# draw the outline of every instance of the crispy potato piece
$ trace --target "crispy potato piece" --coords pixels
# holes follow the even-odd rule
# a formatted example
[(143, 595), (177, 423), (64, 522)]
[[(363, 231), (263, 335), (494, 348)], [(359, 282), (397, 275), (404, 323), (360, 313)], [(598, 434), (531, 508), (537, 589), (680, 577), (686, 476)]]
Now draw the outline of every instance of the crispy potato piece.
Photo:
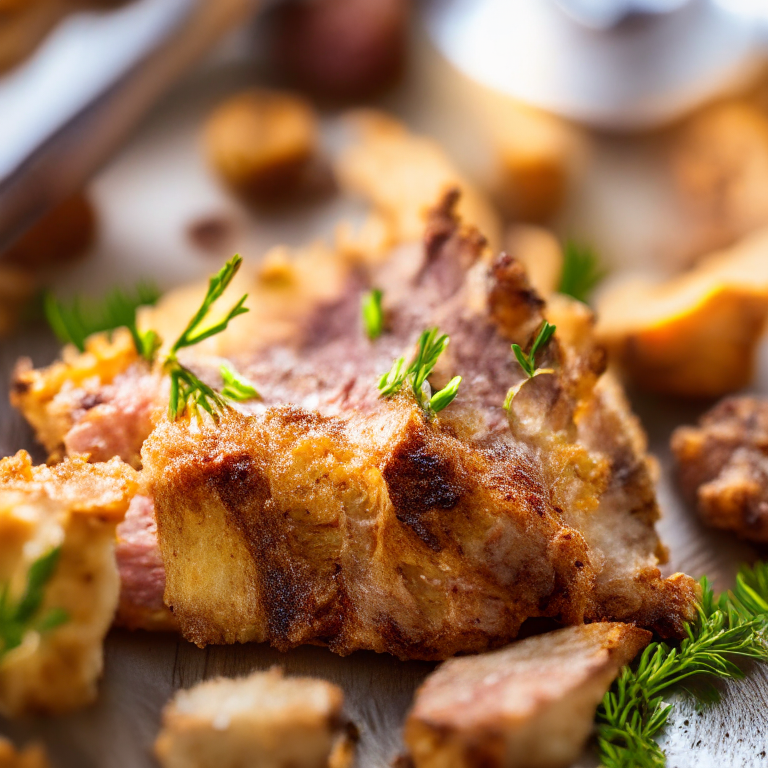
[(501, 242), (501, 227), (498, 215), (484, 195), (456, 169), (439, 145), (430, 139), (409, 133), (402, 124), (384, 113), (371, 110), (352, 112), (348, 121), (355, 134), (355, 141), (340, 153), (335, 170), (342, 189), (362, 195), (389, 222), (393, 243), (414, 242), (422, 238), (428, 211), (448, 188), (459, 188), (462, 193), (457, 212), (464, 224), (476, 226), (488, 240), (491, 250), (497, 250)]
[(758, 107), (743, 101), (729, 101), (708, 107), (688, 120), (676, 134), (671, 153), (673, 177), (684, 206), (693, 216), (694, 231), (693, 256), (701, 256), (701, 246), (708, 242), (710, 249), (725, 246), (755, 229), (768, 224), (768, 118)]
[(671, 447), (678, 464), (679, 482), (687, 498), (696, 505), (697, 510), (704, 523), (716, 528), (732, 530), (740, 537), (757, 542), (768, 542), (768, 401), (751, 397), (729, 397), (702, 416), (697, 427), (684, 426), (676, 429), (671, 438)]
[(224, 184), (236, 193), (256, 202), (268, 202), (284, 198), (297, 189), (310, 161), (316, 153), (318, 137), (317, 118), (310, 104), (302, 98), (283, 92), (254, 89), (239, 94), (222, 103), (209, 117), (205, 129), (205, 148), (210, 164)]
[(411, 0), (316, 0), (310, 3), (300, 0), (281, 4), (273, 13), (271, 36), (272, 52), (278, 70), (289, 77), (299, 87), (309, 91), (320, 98), (335, 100), (351, 100), (365, 98), (393, 83), (404, 70)]
[(32, 745), (25, 747), (22, 751), (17, 751), (11, 742), (4, 738), (0, 737), (0, 768), (49, 768), (50, 765), (44, 747), (37, 745)]
[(419, 690), (405, 726), (405, 741), (416, 768), (566, 768), (579, 756), (590, 733), (596, 707), (621, 668), (646, 646), (652, 636), (650, 632), (620, 623), (597, 623), (571, 627), (520, 641), (500, 650), (476, 656), (448, 660), (429, 676)]
[(598, 302), (597, 337), (608, 349), (612, 357), (636, 383), (648, 390), (684, 396), (717, 397), (747, 385), (753, 376), (756, 351), (768, 314), (768, 230), (762, 230), (746, 238), (732, 248), (713, 255), (688, 272), (660, 284), (650, 284), (635, 280), (605, 293)]
[(118, 460), (93, 466), (80, 459), (70, 459), (55, 467), (33, 467), (29, 455), (23, 451), (0, 462), (0, 582), (9, 582), (12, 595), (22, 590), (30, 563), (53, 547), (61, 545), (61, 553), (55, 573), (46, 588), (43, 611), (53, 608), (64, 609), (69, 617), (65, 623), (46, 633), (29, 632), (21, 645), (7, 654), (0, 663), (0, 711), (9, 717), (35, 713), (56, 714), (72, 711), (94, 701), (103, 662), (102, 642), (111, 623), (117, 605), (119, 584), (114, 554), (115, 525), (123, 516), (136, 487), (136, 472)]
[(284, 677), (280, 669), (274, 668), (266, 672), (259, 671), (240, 679), (221, 678), (201, 683), (188, 690), (179, 691), (163, 711), (163, 726), (155, 745), (155, 752), (163, 768), (238, 768), (245, 765), (257, 765), (261, 768), (282, 768), (289, 765), (293, 768), (346, 768), (352, 755), (346, 724), (342, 715), (343, 693), (337, 686), (318, 679)]

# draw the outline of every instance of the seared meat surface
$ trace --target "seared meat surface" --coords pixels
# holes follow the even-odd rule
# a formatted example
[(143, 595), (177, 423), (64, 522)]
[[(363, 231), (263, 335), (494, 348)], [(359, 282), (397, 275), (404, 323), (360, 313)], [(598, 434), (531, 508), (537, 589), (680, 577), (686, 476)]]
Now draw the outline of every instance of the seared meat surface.
[[(166, 571), (165, 598), (186, 637), (199, 644), (268, 641), (282, 650), (305, 643), (325, 644), (342, 655), (358, 649), (384, 650), (403, 658), (438, 659), (497, 646), (514, 638), (527, 617), (551, 617), (568, 624), (607, 619), (634, 622), (676, 636), (693, 615), (696, 592), (693, 580), (679, 574), (664, 580), (657, 569), (660, 546), (652, 525), (658, 515), (643, 437), (617, 386), (602, 374), (604, 357), (591, 341), (591, 320), (583, 306), (562, 301), (551, 309), (564, 343), (551, 342), (540, 362), (556, 369), (554, 374), (539, 375), (520, 390), (508, 415), (503, 408), (505, 394), (523, 375), (511, 352), (509, 343), (529, 344), (547, 311), (518, 263), (504, 255), (488, 264), (480, 235), (459, 225), (453, 214), (456, 197), (449, 194), (431, 216), (424, 247), (399, 248), (384, 264), (348, 270), (337, 297), (309, 305), (296, 318), (289, 342), (264, 344), (272, 329), (251, 325), (251, 348), (230, 356), (236, 368), (255, 381), (263, 398), (226, 414), (220, 421), (160, 420), (142, 448), (144, 483), (155, 504), (160, 548)], [(439, 387), (456, 373), (465, 376), (457, 400), (430, 421), (405, 390), (390, 400), (380, 399), (375, 382), (396, 356), (409, 355), (421, 330), (436, 324), (452, 338), (431, 379)], [(363, 289), (372, 284), (385, 290), (386, 334), (371, 343), (362, 331), (359, 308)], [(201, 376), (214, 366), (202, 353), (194, 361)]]
[(525, 639), (488, 653), (448, 660), (426, 679), (417, 692), (405, 726), (405, 741), (414, 768), (567, 768), (579, 757), (592, 729), (596, 708), (620, 669), (649, 643), (651, 633), (624, 623), (600, 623), (570, 627)]
[(671, 446), (678, 463), (679, 480), (683, 491), (696, 508), (703, 521), (712, 527), (731, 530), (742, 538), (758, 542), (768, 542), (768, 400), (751, 397), (730, 397), (723, 400), (703, 416), (696, 427), (679, 427), (672, 435)]

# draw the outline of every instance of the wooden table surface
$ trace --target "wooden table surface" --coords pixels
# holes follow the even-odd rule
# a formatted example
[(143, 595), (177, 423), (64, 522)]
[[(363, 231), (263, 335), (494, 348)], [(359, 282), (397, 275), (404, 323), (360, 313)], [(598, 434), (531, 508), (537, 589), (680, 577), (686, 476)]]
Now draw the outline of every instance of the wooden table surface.
[[(92, 185), (102, 220), (98, 245), (87, 261), (62, 278), (60, 289), (92, 293), (116, 284), (132, 285), (140, 277), (153, 277), (163, 288), (210, 273), (217, 263), (193, 249), (183, 232), (192, 218), (213, 213), (231, 217), (238, 224), (238, 248), (247, 257), (255, 257), (277, 242), (297, 243), (329, 230), (341, 210), (335, 202), (320, 210), (309, 210), (299, 219), (256, 219), (247, 215), (217, 187), (206, 170), (199, 151), (199, 125), (212, 104), (251, 79), (249, 68), (242, 63), (243, 44), (233, 41), (182, 85)], [(321, 648), (304, 648), (283, 654), (261, 645), (197, 648), (174, 636), (112, 631), (106, 643), (106, 669), (98, 705), (71, 717), (26, 723), (0, 722), (0, 731), (22, 741), (42, 737), (49, 747), (57, 768), (143, 768), (155, 765), (150, 750), (159, 726), (159, 712), (174, 690), (216, 675), (234, 675), (279, 664), (289, 673), (319, 675), (339, 684), (345, 689), (349, 713), (362, 730), (357, 765), (361, 768), (385, 768), (400, 748), (400, 727), (416, 686), (433, 666), (426, 663), (403, 663), (384, 655), (357, 653), (342, 659)], [(663, 740), (671, 768), (748, 768), (768, 765), (768, 667), (753, 670), (745, 682), (724, 685), (722, 702), (700, 710), (691, 701), (680, 701)], [(706, 573), (721, 587), (729, 586), (738, 563), (755, 558), (755, 551), (724, 534), (708, 532), (682, 504), (672, 480), (668, 438), (676, 425), (693, 421), (707, 405), (633, 396), (633, 402), (649, 434), (651, 449), (661, 463), (659, 494), (664, 516), (659, 528), (671, 550), (670, 570), (683, 570), (697, 577)], [(655, 183), (647, 173), (644, 146), (629, 149), (625, 141), (606, 140), (593, 159), (594, 177), (588, 178), (576, 209), (566, 213), (564, 227), (578, 215), (579, 229), (601, 245), (613, 267), (638, 267), (644, 243), (634, 238), (624, 251), (616, 216), (606, 216), (606, 200), (616, 198), (616, 185), (625, 184), (628, 201), (640, 188), (651, 194)], [(413, 123), (437, 134), (471, 173), (484, 163), (474, 150), (461, 155), (462, 124), (471, 133), (473, 119), (451, 102), (453, 90), (434, 86), (456, 77), (429, 52), (415, 60), (410, 81), (385, 102)], [(13, 364), (20, 355), (29, 355), (39, 365), (55, 358), (59, 347), (46, 329), (33, 326), (9, 340), (0, 340), (0, 454), (7, 455), (25, 447), (44, 460), (22, 419), (7, 404), (7, 384)], [(768, 394), (768, 350), (764, 350), (761, 371), (753, 389)], [(597, 764), (589, 753), (577, 764), (582, 768)], [(649, 232), (646, 220), (632, 230)]]

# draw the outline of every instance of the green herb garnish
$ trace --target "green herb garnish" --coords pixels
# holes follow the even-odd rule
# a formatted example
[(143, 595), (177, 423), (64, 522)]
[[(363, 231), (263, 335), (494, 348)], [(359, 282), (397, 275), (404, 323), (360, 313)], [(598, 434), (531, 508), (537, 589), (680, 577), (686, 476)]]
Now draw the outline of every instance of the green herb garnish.
[(237, 303), (231, 308), (223, 319), (213, 325), (205, 326), (204, 322), (212, 306), (222, 295), (237, 273), (242, 263), (242, 258), (236, 254), (209, 281), (208, 289), (200, 307), (185, 329), (170, 349), (163, 363), (163, 368), (170, 376), (171, 381), (169, 411), (170, 420), (174, 420), (188, 408), (199, 413), (200, 408), (216, 419), (228, 405), (228, 400), (243, 400), (257, 395), (256, 390), (227, 366), (222, 366), (221, 371), (225, 386), (220, 394), (206, 384), (178, 360), (177, 353), (225, 330), (232, 319), (249, 311), (243, 305), (248, 295), (243, 295)]
[(382, 290), (374, 289), (363, 295), (361, 308), (364, 327), (367, 336), (372, 341), (378, 338), (383, 332), (384, 318), (382, 306)]
[(601, 267), (599, 259), (593, 249), (587, 246), (578, 244), (572, 241), (566, 241), (563, 251), (563, 263), (558, 292), (568, 295), (578, 300), (586, 303), (590, 295), (599, 282), (605, 277), (606, 271)]
[(409, 383), (416, 399), (428, 418), (447, 407), (456, 397), (462, 377), (456, 376), (441, 390), (433, 395), (427, 380), (442, 353), (449, 343), (449, 335), (439, 335), (437, 327), (423, 331), (419, 339), (417, 352), (412, 362), (406, 367), (404, 357), (396, 358), (390, 371), (381, 376), (378, 386), (382, 397), (390, 397), (400, 391), (405, 384)]
[[(655, 739), (668, 720), (673, 705), (663, 703), (664, 695), (695, 677), (699, 681), (710, 679), (740, 679), (745, 675), (735, 662), (746, 659), (766, 661), (768, 657), (766, 634), (768, 627), (768, 565), (760, 563), (753, 568), (742, 567), (734, 592), (716, 597), (707, 579), (702, 579), (702, 597), (696, 621), (686, 627), (687, 636), (678, 648), (654, 641), (645, 650), (636, 664), (624, 668), (610, 691), (605, 695), (597, 713), (598, 746), (602, 765), (606, 768), (663, 768), (666, 764), (665, 757)], [(702, 700), (712, 697), (713, 690), (697, 686), (686, 689)]]
[(41, 609), (46, 587), (54, 574), (60, 555), (61, 548), (57, 546), (33, 562), (28, 571), (26, 587), (18, 601), (14, 601), (10, 594), (10, 586), (6, 583), (0, 590), (0, 658), (13, 649), (21, 645), (26, 634), (31, 631), (46, 632), (58, 627), (69, 619), (67, 612), (62, 609), (51, 609), (41, 615)]
[(240, 402), (261, 397), (254, 385), (248, 380), (240, 375), (233, 369), (229, 363), (225, 363), (220, 366), (220, 371), (224, 384), (221, 394), (224, 398)]
[(504, 408), (508, 410), (514, 397), (526, 381), (540, 374), (553, 372), (551, 368), (543, 369), (537, 367), (536, 356), (549, 342), (556, 330), (556, 326), (544, 321), (531, 347), (530, 351), (527, 355), (517, 343), (510, 346), (518, 362), (528, 377), (509, 390), (505, 399)]
[(44, 311), (51, 328), (62, 343), (71, 343), (84, 353), (86, 339), (94, 333), (111, 331), (124, 326), (130, 330), (138, 353), (147, 360), (151, 360), (157, 347), (157, 336), (151, 331), (141, 334), (136, 325), (136, 312), (139, 306), (154, 305), (160, 296), (158, 289), (151, 283), (143, 282), (138, 284), (132, 293), (126, 293), (118, 288), (113, 289), (102, 301), (90, 301), (76, 298), (69, 303), (61, 302), (49, 293), (44, 296)]

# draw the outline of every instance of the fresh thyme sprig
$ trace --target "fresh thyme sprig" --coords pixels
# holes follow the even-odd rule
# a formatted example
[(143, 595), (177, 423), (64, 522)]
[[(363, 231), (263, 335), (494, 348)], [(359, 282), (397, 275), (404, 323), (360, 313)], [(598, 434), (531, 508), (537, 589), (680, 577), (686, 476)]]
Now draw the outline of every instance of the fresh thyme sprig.
[(438, 328), (426, 329), (420, 336), (416, 354), (412, 362), (406, 367), (405, 358), (401, 357), (395, 360), (391, 369), (380, 377), (378, 387), (382, 397), (390, 397), (400, 391), (405, 384), (409, 383), (417, 401), (427, 417), (431, 418), (450, 404), (457, 396), (462, 377), (456, 376), (441, 390), (433, 395), (427, 380), (450, 340), (446, 334), (439, 335)]
[[(768, 644), (766, 640), (768, 625), (768, 565), (760, 563), (753, 568), (742, 568), (734, 592), (716, 597), (707, 579), (702, 579), (702, 597), (696, 621), (686, 627), (687, 636), (677, 648), (655, 641), (647, 647), (637, 663), (623, 669), (613, 687), (604, 697), (597, 714), (598, 746), (602, 764), (607, 768), (663, 768), (666, 764), (665, 757), (655, 739), (668, 720), (673, 706), (664, 702), (664, 695), (695, 677), (699, 679), (740, 679), (744, 674), (735, 662), (739, 660), (768, 660)], [(707, 690), (694, 688), (690, 691), (701, 698)]]
[(564, 244), (563, 255), (563, 263), (558, 292), (571, 296), (576, 299), (586, 303), (591, 293), (606, 275), (606, 270), (602, 268), (598, 257), (594, 250), (588, 246), (569, 241)]
[(361, 307), (363, 322), (366, 334), (371, 341), (376, 339), (383, 333), (384, 319), (382, 304), (382, 291), (378, 289), (374, 289), (363, 295)]
[(227, 365), (220, 367), (225, 386), (221, 393), (216, 392), (179, 361), (177, 355), (180, 350), (193, 346), (225, 330), (234, 318), (249, 311), (244, 305), (247, 295), (243, 295), (219, 322), (205, 327), (204, 322), (214, 304), (222, 295), (237, 273), (242, 263), (242, 258), (235, 254), (209, 281), (208, 289), (199, 309), (170, 349), (163, 363), (163, 368), (170, 376), (169, 418), (173, 421), (188, 408), (193, 411), (204, 410), (215, 419), (228, 405), (228, 400), (245, 400), (259, 395), (249, 382), (241, 378)]
[(54, 629), (67, 621), (69, 617), (66, 611), (54, 608), (41, 615), (41, 608), (45, 593), (45, 589), (54, 574), (60, 555), (60, 547), (55, 547), (34, 561), (28, 570), (26, 588), (17, 602), (10, 596), (10, 586), (7, 582), (0, 590), (0, 659), (7, 653), (21, 645), (27, 633), (31, 631), (44, 632)]
[(508, 411), (514, 397), (528, 380), (540, 374), (553, 372), (551, 368), (542, 369), (537, 367), (536, 356), (549, 342), (556, 330), (556, 326), (544, 321), (531, 347), (530, 353), (526, 354), (518, 344), (512, 344), (511, 348), (518, 362), (528, 377), (508, 390), (503, 407)]
[(103, 301), (88, 301), (78, 297), (67, 303), (57, 300), (50, 292), (44, 296), (44, 309), (46, 317), (52, 329), (62, 343), (73, 343), (81, 352), (85, 351), (85, 341), (91, 335), (98, 332), (112, 331), (120, 327), (127, 327), (133, 338), (137, 350), (146, 360), (151, 360), (158, 345), (157, 335), (151, 331), (143, 333), (138, 330), (136, 323), (136, 312), (139, 306), (154, 305), (160, 296), (158, 289), (151, 283), (141, 281), (130, 294), (117, 287), (109, 292)]

